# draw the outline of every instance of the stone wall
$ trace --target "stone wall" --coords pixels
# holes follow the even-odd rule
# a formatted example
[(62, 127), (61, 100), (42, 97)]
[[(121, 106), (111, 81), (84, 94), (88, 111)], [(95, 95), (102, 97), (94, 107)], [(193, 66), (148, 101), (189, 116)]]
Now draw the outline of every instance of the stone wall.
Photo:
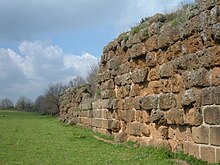
[(69, 89), (62, 95), (60, 111), (60, 119), (71, 124), (76, 124), (91, 128), (95, 131), (108, 135), (114, 135), (115, 141), (120, 142), (129, 140), (138, 142), (142, 145), (164, 146), (175, 151), (184, 150), (184, 152), (210, 162), (220, 162), (220, 0), (197, 0), (196, 4), (190, 6), (186, 6), (181, 10), (174, 14), (169, 14), (165, 15), (159, 14), (147, 19), (139, 25), (122, 34), (116, 39), (108, 44), (103, 50), (98, 77), (96, 97), (92, 98), (88, 86), (77, 89)]

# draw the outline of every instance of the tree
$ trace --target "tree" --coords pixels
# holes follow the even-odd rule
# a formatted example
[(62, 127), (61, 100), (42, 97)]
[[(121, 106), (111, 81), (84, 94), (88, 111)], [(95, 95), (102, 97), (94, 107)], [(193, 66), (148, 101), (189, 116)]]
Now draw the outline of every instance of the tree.
[(92, 95), (94, 96), (96, 92), (97, 78), (99, 68), (99, 64), (97, 63), (95, 63), (91, 65), (88, 72), (87, 78), (87, 82), (91, 85)]
[(46, 114), (46, 106), (45, 99), (46, 101), (45, 96), (41, 95), (40, 96), (39, 95), (35, 101), (34, 105), (35, 109), (39, 114), (44, 115)]
[(86, 84), (86, 80), (81, 76), (78, 76), (69, 81), (68, 87), (73, 87), (74, 88), (84, 84)]
[(21, 111), (27, 111), (28, 112), (33, 111), (32, 107), (33, 109), (33, 103), (30, 98), (23, 96), (22, 96), (20, 97), (19, 98), (15, 106), (15, 109)]
[(9, 110), (14, 109), (14, 105), (12, 101), (10, 99), (6, 98), (5, 98), (1, 100), (0, 101), (0, 109), (5, 110)]

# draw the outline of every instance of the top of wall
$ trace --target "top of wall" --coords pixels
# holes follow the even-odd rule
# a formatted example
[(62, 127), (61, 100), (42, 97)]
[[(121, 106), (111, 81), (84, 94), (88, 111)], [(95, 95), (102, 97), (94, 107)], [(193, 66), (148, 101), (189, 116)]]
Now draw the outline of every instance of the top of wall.
[[(131, 30), (123, 33), (118, 36), (118, 38), (111, 42), (106, 46), (104, 47), (103, 52), (104, 56), (102, 58), (101, 62), (107, 61), (106, 53), (111, 52), (109, 51), (114, 51), (117, 55), (122, 54), (117, 49), (120, 47), (125, 52), (135, 44), (144, 43), (149, 46), (146, 50), (142, 50), (146, 52), (154, 50), (165, 49), (179, 40), (183, 40), (188, 37), (195, 33), (203, 31), (211, 28), (212, 38), (218, 42), (219, 42), (220, 34), (219, 29), (220, 25), (219, 20), (219, 10), (218, 6), (220, 2), (219, 0), (197, 0), (195, 4), (187, 5), (183, 6), (181, 9), (174, 13), (168, 14), (157, 14), (151, 17), (143, 19), (139, 25), (135, 27), (131, 28)], [(208, 9), (211, 13), (206, 12)], [(206, 19), (209, 18), (209, 20)], [(117, 50), (118, 52), (115, 52)]]

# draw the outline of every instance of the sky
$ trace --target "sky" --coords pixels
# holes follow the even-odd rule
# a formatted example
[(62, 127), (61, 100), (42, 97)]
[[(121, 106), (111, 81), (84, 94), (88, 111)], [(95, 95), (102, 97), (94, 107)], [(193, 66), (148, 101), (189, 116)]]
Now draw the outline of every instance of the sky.
[(0, 99), (7, 98), (11, 99), (15, 103), (20, 96), (24, 96), (28, 97), (34, 101), (36, 97), (44, 93), (46, 88), (50, 83), (63, 81), (65, 83), (77, 76), (81, 76), (86, 77), (87, 72), (90, 65), (98, 62), (102, 53), (103, 47), (115, 38), (121, 33), (128, 30), (139, 22), (142, 18), (154, 15), (154, 14), (168, 12), (172, 11), (182, 3), (191, 2), (195, 0), (102, 0), (0, 0), (0, 93)]

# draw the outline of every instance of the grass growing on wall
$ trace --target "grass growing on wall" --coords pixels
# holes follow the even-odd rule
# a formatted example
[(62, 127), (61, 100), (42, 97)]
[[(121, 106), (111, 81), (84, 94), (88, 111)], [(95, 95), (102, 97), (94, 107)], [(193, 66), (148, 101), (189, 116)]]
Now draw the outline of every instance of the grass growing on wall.
[(80, 128), (76, 126), (69, 126), (63, 123), (58, 122), (57, 118), (46, 116), (39, 116), (33, 113), (19, 112), (0, 111), (0, 164), (5, 165), (19, 164), (20, 165), (30, 164), (37, 165), (50, 165), (87, 164), (132, 164), (167, 165), (173, 165), (178, 164), (173, 160), (175, 155), (164, 149), (146, 148), (139, 148), (128, 143), (127, 145), (105, 143), (105, 142), (96, 140), (93, 136), (97, 134), (89, 130)]

